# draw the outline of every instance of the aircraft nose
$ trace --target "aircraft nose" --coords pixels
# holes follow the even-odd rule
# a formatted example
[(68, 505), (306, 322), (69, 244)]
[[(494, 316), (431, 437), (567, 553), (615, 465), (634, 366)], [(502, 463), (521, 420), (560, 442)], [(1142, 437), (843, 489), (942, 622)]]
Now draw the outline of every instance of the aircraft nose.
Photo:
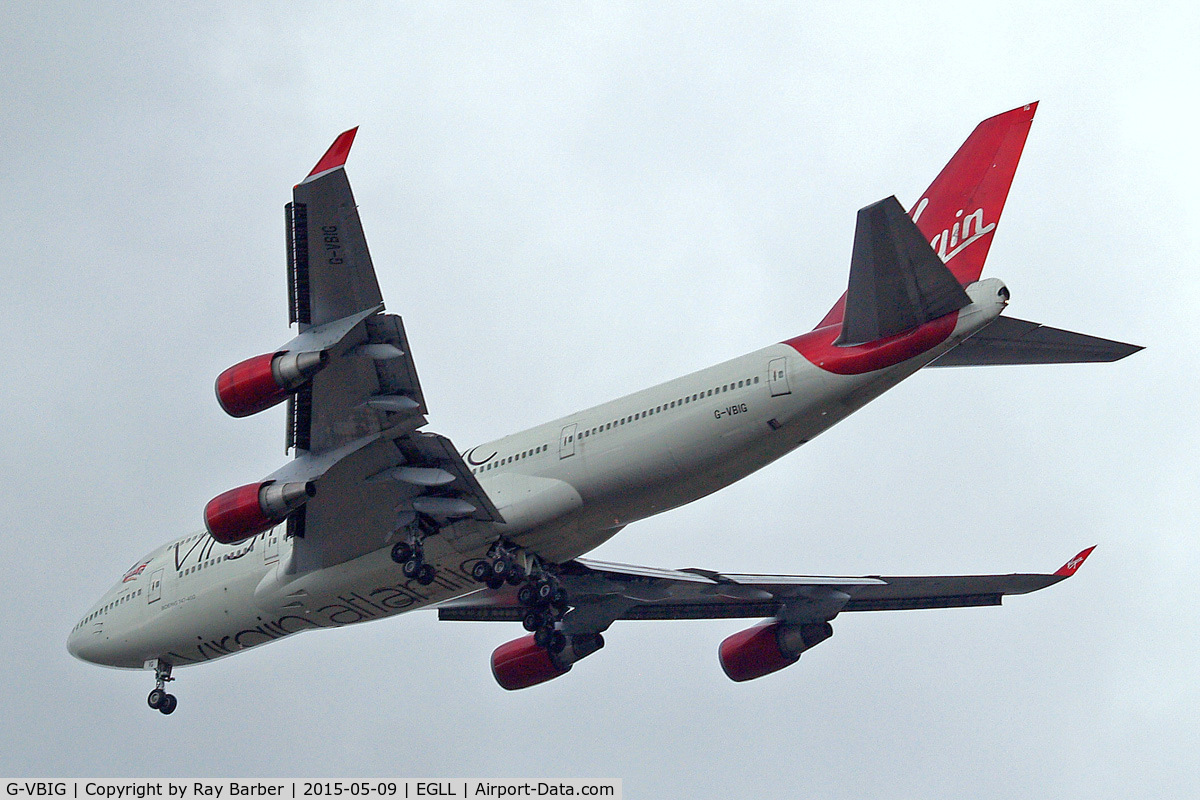
[(68, 638), (67, 645), (67, 650), (73, 657), (89, 663), (104, 665), (109, 665), (112, 660), (106, 637), (102, 634), (90, 630), (86, 625), (73, 631)]
[(90, 653), (85, 645), (86, 639), (86, 633), (84, 627), (79, 627), (70, 634), (67, 641), (67, 651), (74, 657), (81, 660), (95, 663), (93, 658), (89, 657)]

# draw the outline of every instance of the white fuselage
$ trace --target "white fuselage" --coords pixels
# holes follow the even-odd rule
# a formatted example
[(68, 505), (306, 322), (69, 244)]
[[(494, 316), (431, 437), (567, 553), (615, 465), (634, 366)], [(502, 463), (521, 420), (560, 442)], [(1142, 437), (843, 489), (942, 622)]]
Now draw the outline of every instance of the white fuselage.
[(468, 572), (499, 534), (552, 563), (586, 554), (629, 523), (706, 496), (773, 462), (855, 411), (995, 319), (1004, 306), (991, 279), (967, 288), (974, 303), (961, 311), (952, 334), (937, 346), (898, 363), (858, 374), (838, 374), (814, 365), (791, 344), (776, 344), (674, 380), (471, 449), (463, 454), (480, 484), (506, 520), (504, 524), (458, 523), (452, 535), (430, 537), (425, 544), (426, 559), (438, 569), (437, 579), (428, 587), (405, 578), (385, 547), (345, 563), (282, 579), (292, 549), (283, 525), (233, 546), (221, 545), (202, 532), (162, 546), (138, 562), (73, 629), (67, 646), (80, 659), (115, 667), (138, 668), (157, 658), (178, 666), (206, 661), (302, 631), (372, 620), (423, 607), (481, 589)]

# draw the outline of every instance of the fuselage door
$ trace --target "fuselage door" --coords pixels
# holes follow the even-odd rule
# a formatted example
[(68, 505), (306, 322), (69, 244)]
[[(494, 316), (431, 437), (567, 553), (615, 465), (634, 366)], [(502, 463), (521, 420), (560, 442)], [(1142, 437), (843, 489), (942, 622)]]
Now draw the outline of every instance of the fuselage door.
[(768, 367), (769, 384), (772, 397), (786, 395), (791, 393), (787, 375), (787, 361), (786, 356), (770, 360)]
[(147, 603), (153, 603), (159, 601), (161, 597), (164, 569), (160, 568), (151, 574), (147, 598)]
[(577, 424), (571, 424), (562, 429), (560, 440), (560, 459), (564, 459), (575, 455), (575, 440)]

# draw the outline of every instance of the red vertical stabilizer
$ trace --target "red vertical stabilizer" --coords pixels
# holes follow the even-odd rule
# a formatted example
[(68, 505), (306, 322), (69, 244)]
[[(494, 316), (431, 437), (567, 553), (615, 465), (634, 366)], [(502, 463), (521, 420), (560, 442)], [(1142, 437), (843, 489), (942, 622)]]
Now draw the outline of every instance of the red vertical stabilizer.
[[(980, 123), (909, 211), (919, 229), (957, 279), (964, 286), (979, 279), (1037, 107), (1035, 102), (985, 120)], [(844, 294), (816, 328), (842, 323), (845, 298)]]

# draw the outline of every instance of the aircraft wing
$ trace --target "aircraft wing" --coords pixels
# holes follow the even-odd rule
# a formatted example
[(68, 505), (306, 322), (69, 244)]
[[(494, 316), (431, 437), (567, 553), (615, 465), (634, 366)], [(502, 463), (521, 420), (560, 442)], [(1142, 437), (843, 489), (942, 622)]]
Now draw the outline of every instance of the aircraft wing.
[[(904, 577), (835, 577), (724, 573), (698, 569), (666, 570), (578, 559), (564, 565), (559, 577), (571, 607), (563, 620), (562, 630), (569, 634), (602, 632), (615, 620), (754, 618), (773, 617), (795, 623), (826, 622), (842, 611), (899, 610), (999, 605), (1004, 596), (1036, 591), (1064, 580), (1075, 572), (1094, 548), (1086, 549), (1053, 574), (1026, 574)], [(496, 590), (483, 590), (439, 605), (439, 619), (455, 621), (520, 621), (528, 610), (518, 603), (515, 590), (507, 587)]]
[(344, 164), (357, 129), (341, 134), (307, 177), (293, 189), (293, 202), (286, 207), (290, 316), (300, 333), (279, 352), (320, 353), (323, 366), (288, 402), (286, 445), (297, 457), (271, 477), (278, 482), (312, 481), (316, 495), (288, 517), (288, 531), (295, 539), (296, 570), (328, 567), (381, 548), (420, 512), (444, 520), (500, 520), (500, 516), (453, 445), (443, 436), (418, 430), (426, 425), (426, 404), (401, 317), (386, 313)]

